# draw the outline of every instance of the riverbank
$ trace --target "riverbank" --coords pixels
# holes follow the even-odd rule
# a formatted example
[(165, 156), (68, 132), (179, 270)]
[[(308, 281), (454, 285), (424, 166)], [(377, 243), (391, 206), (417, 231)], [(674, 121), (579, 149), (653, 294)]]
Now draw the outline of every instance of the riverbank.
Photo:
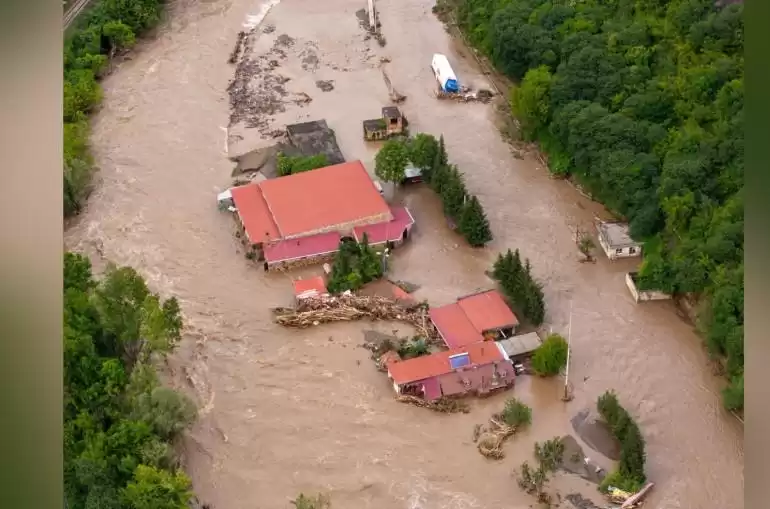
[[(704, 358), (691, 331), (678, 320), (669, 304), (637, 307), (627, 294), (624, 277), (627, 267), (600, 260), (595, 264), (578, 264), (572, 233), (575, 225), (589, 226), (598, 207), (580, 196), (567, 183), (550, 180), (533, 159), (515, 159), (497, 131), (493, 106), (436, 102), (429, 61), (434, 52), (446, 53), (464, 80), (486, 85), (486, 76), (458, 53), (456, 45), (431, 13), (432, 2), (384, 1), (380, 18), (387, 45), (366, 40), (355, 13), (364, 6), (341, 0), (310, 4), (289, 0), (273, 5), (255, 36), (250, 59), (267, 55), (281, 34), (295, 40), (273, 71), (289, 79), (284, 85), (289, 94), (307, 93), (311, 102), (280, 101), (284, 110), (266, 118), (275, 126), (325, 117), (347, 159), (361, 159), (371, 171), (376, 150), (361, 139), (360, 120), (376, 115), (389, 99), (378, 65), (381, 57), (389, 56), (388, 72), (394, 86), (408, 98), (402, 108), (415, 132), (443, 133), (453, 162), (465, 173), (468, 189), (482, 200), (496, 238), (487, 250), (470, 250), (446, 228), (438, 200), (429, 190), (416, 188), (399, 194), (419, 224), (409, 245), (393, 255), (393, 278), (421, 285), (414, 297), (439, 305), (491, 284), (484, 274), (499, 251), (512, 247), (533, 260), (534, 274), (545, 283), (548, 328), (566, 332), (570, 301), (574, 302), (572, 379), (576, 398), (566, 405), (558, 400), (559, 383), (524, 378), (513, 393), (533, 408), (533, 426), (524, 439), (506, 444), (508, 462), (490, 466), (476, 451), (470, 433), (476, 423), (499, 408), (501, 400), (476, 401), (470, 415), (439, 416), (395, 402), (390, 387), (370, 364), (359, 325), (341, 324), (295, 333), (274, 326), (268, 308), (287, 305), (293, 297), (288, 277), (250, 268), (232, 234), (231, 218), (216, 209), (215, 194), (229, 185), (232, 166), (222, 146), (222, 132), (229, 122), (227, 87), (236, 69), (226, 62), (238, 37), (263, 6), (224, 1), (207, 3), (188, 1), (175, 3), (156, 40), (141, 43), (133, 60), (124, 62), (104, 81), (105, 104), (94, 120), (92, 142), (101, 180), (82, 215), (66, 233), (67, 245), (103, 257), (138, 268), (155, 291), (178, 296), (189, 327), (178, 353), (169, 362), (171, 378), (198, 400), (202, 415), (186, 441), (187, 459), (197, 494), (215, 507), (241, 507), (244, 500), (260, 500), (262, 507), (283, 507), (300, 492), (330, 491), (336, 506), (401, 507), (413, 504), (462, 507), (492, 507), (532, 503), (513, 486), (510, 470), (531, 453), (531, 444), (570, 432), (570, 418), (608, 388), (615, 388), (638, 419), (648, 444), (649, 477), (661, 481), (648, 502), (657, 507), (742, 507), (742, 434), (723, 420), (713, 380), (702, 369)], [(232, 152), (264, 142), (259, 133), (240, 124), (232, 127)], [(316, 81), (335, 82), (331, 92), (316, 88)], [(396, 325), (381, 323), (374, 328), (389, 334)]]
[[(720, 51), (699, 56), (699, 42), (688, 39), (690, 27), (674, 23), (661, 32), (653, 28), (675, 15), (676, 4), (668, 7), (668, 13), (640, 7), (631, 12), (611, 6), (592, 8), (519, 0), (506, 9), (486, 0), (442, 0), (434, 12), (466, 33), (476, 49), (488, 56), (505, 74), (522, 82), (516, 109), (527, 139), (537, 139), (549, 155), (551, 172), (580, 181), (582, 186), (628, 218), (635, 236), (645, 239), (645, 259), (638, 273), (641, 286), (671, 294), (699, 295), (698, 328), (711, 355), (726, 358), (728, 386), (723, 392), (725, 408), (740, 410), (743, 404), (743, 182), (742, 151), (730, 147), (742, 147), (742, 5), (712, 7), (695, 16), (706, 26), (724, 18), (732, 19), (730, 29), (719, 33)], [(713, 73), (724, 64), (731, 68), (699, 96), (687, 87), (672, 89), (657, 87), (697, 72)], [(633, 32), (645, 40), (655, 58), (634, 60), (631, 39), (614, 44)], [(689, 161), (703, 167), (701, 176), (687, 183), (678, 169)], [(717, 147), (718, 158), (689, 148), (693, 143)], [(576, 21), (588, 21), (597, 29), (577, 29)], [(526, 9), (538, 6), (537, 15), (525, 16)], [(656, 114), (641, 104), (656, 105)], [(686, 213), (676, 204), (689, 203)], [(686, 108), (673, 108), (673, 104), (689, 104)], [(635, 174), (633, 186), (626, 179)], [(608, 18), (617, 18), (617, 22), (605, 23)], [(678, 61), (677, 67), (664, 63)]]

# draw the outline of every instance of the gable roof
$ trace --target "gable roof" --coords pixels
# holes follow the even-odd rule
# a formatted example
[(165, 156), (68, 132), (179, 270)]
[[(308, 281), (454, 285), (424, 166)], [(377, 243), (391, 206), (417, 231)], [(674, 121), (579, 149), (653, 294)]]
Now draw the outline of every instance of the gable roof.
[(393, 220), (375, 224), (360, 226), (353, 229), (354, 236), (360, 243), (365, 233), (370, 245), (374, 245), (384, 243), (389, 241), (394, 242), (400, 241), (404, 231), (414, 224), (414, 220), (407, 207), (395, 206), (390, 209), (392, 214)]
[(504, 301), (500, 293), (495, 290), (491, 290), (458, 299), (458, 304), (474, 327), (476, 331), (483, 333), (487, 331), (492, 330), (516, 326), (519, 322), (517, 318)]
[(290, 237), (375, 216), (386, 215), (391, 220), (390, 208), (380, 194), (360, 161), (354, 161), (264, 181), (259, 183), (265, 200), (276, 224), (283, 237)]
[(231, 193), (233, 201), (245, 231), (247, 238), (252, 245), (279, 239), (281, 235), (274, 221), (259, 185), (255, 183), (232, 188)]
[(441, 335), (448, 347), (453, 348), (461, 347), (484, 341), (484, 339), (480, 332), (475, 328), (462, 309), (456, 302), (448, 305), (430, 309), (429, 316)]
[(423, 380), (450, 373), (455, 370), (451, 367), (449, 358), (456, 355), (467, 353), (470, 359), (468, 366), (478, 366), (506, 360), (498, 345), (493, 342), (482, 342), (463, 347), (398, 362), (390, 362), (387, 366), (389, 375), (397, 385)]

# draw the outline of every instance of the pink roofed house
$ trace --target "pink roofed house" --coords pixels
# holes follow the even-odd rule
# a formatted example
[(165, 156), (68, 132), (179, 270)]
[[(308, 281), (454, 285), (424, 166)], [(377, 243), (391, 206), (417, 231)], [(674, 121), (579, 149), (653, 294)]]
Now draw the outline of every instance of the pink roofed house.
[(471, 345), (442, 352), (401, 361), (393, 359), (386, 364), (389, 377), (397, 394), (409, 394), (431, 401), (447, 396), (456, 396), (473, 393), (478, 394), (487, 394), (493, 391), (509, 388), (514, 384), (515, 373), (512, 363), (503, 349), (496, 342), (480, 342)]

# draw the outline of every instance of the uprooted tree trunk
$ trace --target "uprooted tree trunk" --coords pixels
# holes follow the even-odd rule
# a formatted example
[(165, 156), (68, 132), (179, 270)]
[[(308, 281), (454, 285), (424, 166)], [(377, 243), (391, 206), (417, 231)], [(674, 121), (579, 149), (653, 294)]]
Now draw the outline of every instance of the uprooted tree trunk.
[(417, 329), (419, 335), (431, 342), (437, 343), (441, 341), (438, 332), (429, 320), (425, 316), (427, 312), (425, 305), (416, 303), (411, 304), (377, 296), (344, 295), (335, 297), (303, 299), (295, 308), (273, 308), (274, 319), (276, 323), (287, 327), (306, 328), (324, 323), (359, 320), (364, 319), (398, 321), (410, 324)]
[(477, 447), (480, 453), (486, 457), (492, 459), (501, 459), (505, 456), (502, 447), (503, 443), (510, 437), (516, 433), (517, 428), (506, 424), (502, 420), (498, 415), (490, 417), (489, 425), (487, 429), (481, 431), (478, 439), (478, 443)]

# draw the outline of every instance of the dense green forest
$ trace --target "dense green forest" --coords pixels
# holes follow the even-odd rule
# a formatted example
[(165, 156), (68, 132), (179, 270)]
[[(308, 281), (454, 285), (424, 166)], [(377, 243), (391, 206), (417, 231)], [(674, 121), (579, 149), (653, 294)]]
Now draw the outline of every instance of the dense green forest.
[(64, 157), (63, 165), (64, 175), (64, 215), (69, 216), (80, 211), (87, 196), (93, 170), (93, 161), (88, 149), (89, 128), (88, 115), (101, 102), (102, 94), (98, 81), (108, 69), (109, 59), (114, 55), (131, 47), (136, 41), (136, 36), (157, 24), (164, 4), (163, 0), (97, 0), (65, 34), (64, 49), (64, 88), (63, 93)]
[(196, 409), (189, 399), (160, 384), (154, 365), (169, 352), (180, 338), (182, 324), (178, 302), (173, 298), (163, 301), (149, 291), (143, 279), (131, 268), (111, 267), (99, 281), (94, 280), (88, 258), (66, 252), (64, 262), (64, 474), (66, 499), (70, 509), (188, 509), (192, 496), (189, 478), (179, 469), (173, 448), (174, 440), (195, 419)]
[(700, 297), (699, 326), (711, 353), (723, 360), (731, 385), (723, 392), (726, 407), (738, 410), (743, 408), (743, 210), (743, 4), (705, 0), (574, 0), (567, 2), (539, 0), (441, 0), (436, 12), (451, 15), (465, 35), (497, 68), (519, 83), (509, 98), (513, 114), (520, 120), (522, 138), (537, 141), (547, 154), (551, 171), (575, 179), (609, 208), (629, 221), (633, 238), (645, 240), (645, 254), (638, 286)]

